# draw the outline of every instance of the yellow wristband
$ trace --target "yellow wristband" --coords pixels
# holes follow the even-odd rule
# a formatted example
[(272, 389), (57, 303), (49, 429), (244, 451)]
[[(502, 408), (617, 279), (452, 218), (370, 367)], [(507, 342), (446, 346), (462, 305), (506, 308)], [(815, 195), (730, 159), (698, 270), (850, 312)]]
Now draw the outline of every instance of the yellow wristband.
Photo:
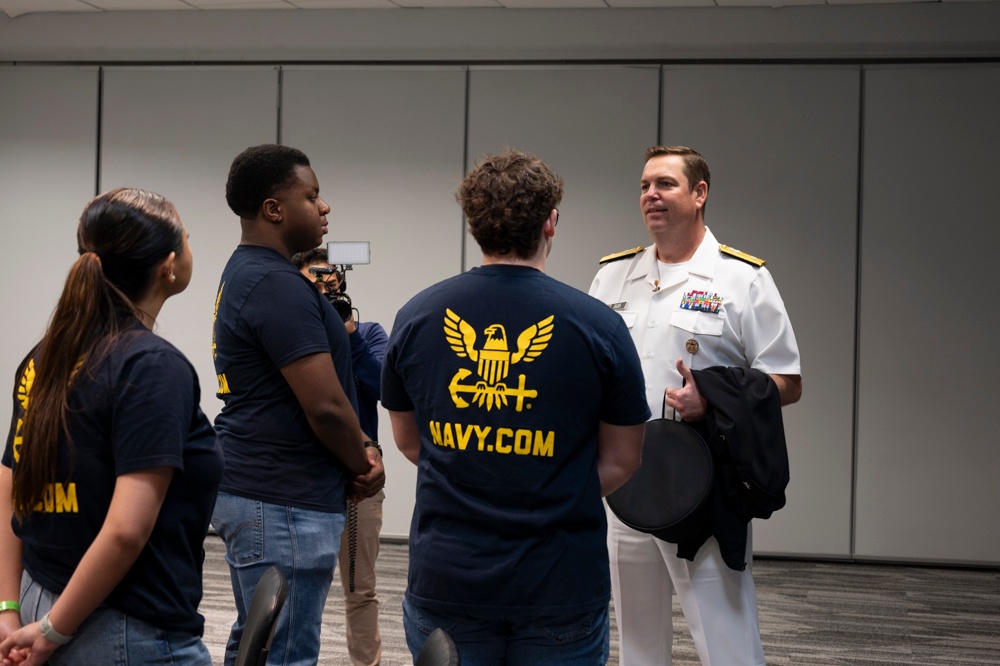
[(0, 604), (0, 612), (11, 611), (20, 611), (20, 605), (18, 601), (2, 601)]

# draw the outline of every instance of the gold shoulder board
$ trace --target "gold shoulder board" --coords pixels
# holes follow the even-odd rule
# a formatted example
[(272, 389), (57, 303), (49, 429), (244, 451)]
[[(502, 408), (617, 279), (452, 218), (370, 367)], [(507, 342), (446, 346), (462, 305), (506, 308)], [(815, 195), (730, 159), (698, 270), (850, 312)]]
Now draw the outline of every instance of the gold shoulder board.
[(728, 255), (746, 262), (757, 267), (761, 267), (765, 265), (766, 261), (759, 258), (723, 244), (720, 244), (719, 249), (721, 253)]
[(634, 256), (643, 250), (644, 246), (641, 246), (603, 256), (598, 263), (603, 264), (621, 259), (628, 258)]

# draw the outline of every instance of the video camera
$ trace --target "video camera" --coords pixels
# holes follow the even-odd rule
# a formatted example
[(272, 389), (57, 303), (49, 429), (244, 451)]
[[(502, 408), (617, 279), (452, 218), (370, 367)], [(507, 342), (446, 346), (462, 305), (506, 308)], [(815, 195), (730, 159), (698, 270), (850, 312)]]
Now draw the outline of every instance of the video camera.
[[(324, 295), (345, 323), (351, 318), (354, 311), (352, 301), (349, 295), (340, 291), (333, 291), (326, 288)], [(312, 266), (308, 268), (308, 272), (315, 277), (317, 282), (325, 282), (320, 276), (327, 275), (337, 275), (339, 285), (345, 285), (344, 273), (335, 267), (329, 266)]]
[(371, 264), (370, 241), (330, 241), (327, 246), (327, 262), (331, 265), (326, 267), (312, 266), (308, 269), (310, 274), (314, 276), (317, 282), (326, 281), (320, 276), (336, 274), (340, 288), (335, 292), (324, 290), (325, 296), (346, 324), (355, 311), (350, 297), (346, 292), (346, 271), (352, 269), (354, 264)]

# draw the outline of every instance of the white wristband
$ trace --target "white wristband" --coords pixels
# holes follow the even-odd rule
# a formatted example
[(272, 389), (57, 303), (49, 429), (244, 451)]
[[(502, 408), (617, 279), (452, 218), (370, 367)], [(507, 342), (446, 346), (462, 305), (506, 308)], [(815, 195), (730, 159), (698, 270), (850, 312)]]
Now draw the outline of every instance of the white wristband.
[(46, 613), (39, 622), (39, 627), (41, 635), (46, 639), (51, 642), (61, 646), (68, 644), (72, 640), (73, 636), (68, 636), (60, 633), (53, 627), (50, 621), (49, 613)]

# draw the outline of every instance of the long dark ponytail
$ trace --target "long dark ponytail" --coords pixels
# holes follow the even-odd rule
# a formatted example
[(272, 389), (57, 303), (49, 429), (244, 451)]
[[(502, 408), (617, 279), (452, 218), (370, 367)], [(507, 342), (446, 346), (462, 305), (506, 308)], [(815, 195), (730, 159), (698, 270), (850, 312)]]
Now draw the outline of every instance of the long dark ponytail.
[(183, 229), (174, 206), (161, 195), (137, 189), (117, 188), (96, 197), (87, 204), (80, 219), (77, 234), (80, 257), (71, 268), (64, 288), (46, 331), (34, 355), (34, 378), (27, 401), (21, 441), (13, 476), (13, 508), (18, 520), (28, 517), (44, 499), (47, 486), (57, 481), (59, 441), (64, 436), (70, 448), (71, 468), (73, 447), (67, 428), (70, 395), (78, 375), (96, 367), (140, 316), (135, 304), (152, 285), (156, 266), (172, 252), (183, 250)]

